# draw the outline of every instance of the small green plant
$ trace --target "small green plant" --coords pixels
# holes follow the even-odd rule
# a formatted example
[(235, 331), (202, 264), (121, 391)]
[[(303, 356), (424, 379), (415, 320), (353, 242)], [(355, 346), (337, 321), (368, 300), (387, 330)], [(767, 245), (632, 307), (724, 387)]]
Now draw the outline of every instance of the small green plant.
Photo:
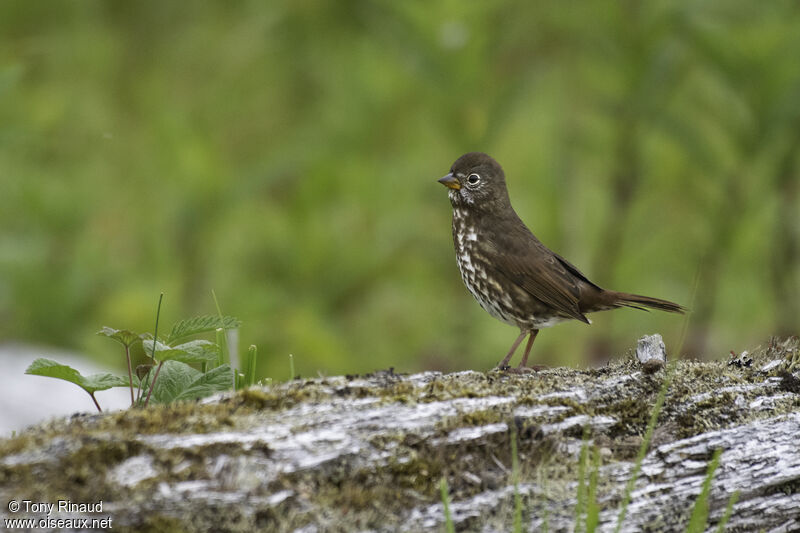
[(695, 502), (686, 532), (687, 533), (701, 533), (705, 531), (709, 511), (708, 504), (712, 480), (714, 474), (719, 465), (722, 449), (717, 449), (714, 453), (712, 459), (708, 465), (706, 477), (704, 479), (701, 492)]
[(133, 378), (131, 364), (130, 350), (131, 346), (142, 340), (140, 336), (128, 330), (119, 330), (108, 327), (104, 327), (98, 334), (115, 340), (122, 344), (125, 350), (130, 388), (131, 400), (131, 405), (134, 405)]
[(248, 358), (246, 386), (251, 386), (255, 384), (256, 369), (257, 357), (257, 345), (250, 345), (248, 352)]
[(46, 358), (38, 358), (29, 365), (25, 372), (26, 374), (50, 377), (67, 381), (76, 384), (89, 394), (99, 412), (103, 412), (95, 396), (95, 392), (109, 389), (113, 387), (128, 386), (129, 382), (124, 378), (107, 373), (101, 373), (84, 376), (78, 371), (71, 367)]
[[(201, 316), (179, 321), (171, 329), (166, 337), (160, 338), (158, 334), (162, 293), (159, 298), (154, 333), (137, 334), (133, 331), (103, 327), (97, 334), (115, 340), (124, 347), (128, 369), (127, 378), (107, 373), (84, 376), (75, 369), (52, 360), (41, 358), (37, 359), (27, 368), (26, 373), (65, 380), (78, 385), (90, 395), (99, 412), (103, 412), (94, 393), (114, 387), (129, 387), (131, 392), (131, 405), (147, 407), (151, 402), (162, 404), (201, 398), (214, 393), (232, 389), (234, 382), (234, 374), (229, 364), (224, 362), (225, 358), (220, 344), (203, 339), (188, 339), (212, 331), (217, 332), (217, 338), (224, 337), (224, 330), (238, 328), (240, 323), (236, 318), (228, 316)], [(131, 367), (130, 348), (140, 341), (145, 354), (152, 360), (152, 364), (139, 366), (135, 376)], [(251, 354), (249, 358), (248, 383), (252, 384), (255, 379), (255, 347), (251, 347)], [(139, 391), (134, 397), (134, 387)]]
[(255, 374), (257, 358), (257, 349), (256, 345), (251, 345), (248, 350), (245, 369), (242, 371), (237, 370), (235, 377), (236, 384), (235, 385), (236, 390), (240, 390), (244, 388), (253, 386), (256, 382)]
[(600, 464), (600, 453), (597, 446), (592, 446), (592, 471), (590, 475), (587, 499), (585, 528), (587, 533), (593, 533), (599, 525), (599, 519), (600, 507), (597, 501), (597, 489)]
[(455, 527), (452, 518), (449, 505), (449, 487), (446, 478), (443, 477), (440, 483), (440, 492), (442, 501), (445, 520), (445, 529), (447, 533), (455, 533)]
[[(600, 453), (596, 446), (589, 447), (589, 426), (584, 427), (583, 441), (579, 461), (579, 473), (578, 490), (575, 514), (575, 531), (580, 532), (593, 533), (599, 524), (599, 514), (600, 508), (597, 502), (597, 487), (600, 462)], [(586, 478), (587, 464), (591, 455), (592, 466), (587, 487)]]

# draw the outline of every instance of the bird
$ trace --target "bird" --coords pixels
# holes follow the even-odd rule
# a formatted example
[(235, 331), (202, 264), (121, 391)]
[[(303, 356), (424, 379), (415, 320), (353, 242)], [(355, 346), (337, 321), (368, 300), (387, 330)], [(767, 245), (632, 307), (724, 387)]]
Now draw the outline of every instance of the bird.
[(604, 289), (590, 280), (571, 263), (544, 245), (528, 228), (514, 210), (511, 204), (502, 167), (494, 158), (482, 152), (471, 152), (463, 155), (454, 162), (448, 174), (437, 180), (447, 188), (452, 210), (452, 231), (457, 263), (464, 284), (483, 309), (496, 319), (519, 328), (520, 333), (497, 368), (510, 371), (509, 363), (521, 342), (528, 336), (524, 354), (516, 371), (527, 371), (528, 357), (539, 330), (571, 319), (590, 324), (588, 313), (624, 307), (646, 310), (651, 309), (684, 314), (687, 308), (667, 300)]

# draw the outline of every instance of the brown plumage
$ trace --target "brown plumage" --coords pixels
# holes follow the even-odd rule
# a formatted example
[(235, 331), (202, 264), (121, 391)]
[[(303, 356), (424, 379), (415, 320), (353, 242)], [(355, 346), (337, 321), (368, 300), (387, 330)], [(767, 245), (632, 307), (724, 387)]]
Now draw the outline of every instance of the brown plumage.
[(456, 160), (449, 173), (438, 181), (449, 188), (449, 196), (453, 209), (453, 236), (459, 270), (467, 288), (486, 311), (496, 318), (520, 329), (520, 334), (499, 366), (505, 369), (514, 352), (525, 336), (530, 335), (520, 366), (524, 367), (538, 330), (572, 318), (589, 324), (587, 313), (623, 307), (642, 309), (649, 308), (678, 313), (686, 312), (682, 306), (666, 300), (603, 289), (591, 281), (573, 265), (540, 242), (518, 217), (509, 200), (503, 169), (493, 158), (481, 152), (470, 152)]

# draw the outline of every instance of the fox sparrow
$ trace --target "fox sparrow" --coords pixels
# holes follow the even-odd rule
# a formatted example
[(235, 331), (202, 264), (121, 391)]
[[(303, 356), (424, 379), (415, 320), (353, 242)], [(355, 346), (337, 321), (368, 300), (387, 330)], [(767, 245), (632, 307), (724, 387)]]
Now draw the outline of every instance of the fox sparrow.
[(503, 169), (494, 159), (484, 153), (472, 152), (461, 156), (452, 166), (449, 174), (438, 180), (449, 189), (449, 198), (453, 208), (452, 230), (458, 267), (466, 287), (484, 309), (495, 318), (520, 329), (520, 334), (499, 366), (505, 369), (522, 340), (530, 335), (519, 367), (525, 367), (533, 343), (540, 329), (573, 319), (589, 324), (587, 313), (623, 307), (642, 309), (649, 308), (684, 314), (684, 307), (670, 301), (603, 289), (591, 281), (569, 262), (543, 245), (525, 225), (513, 209), (508, 196)]

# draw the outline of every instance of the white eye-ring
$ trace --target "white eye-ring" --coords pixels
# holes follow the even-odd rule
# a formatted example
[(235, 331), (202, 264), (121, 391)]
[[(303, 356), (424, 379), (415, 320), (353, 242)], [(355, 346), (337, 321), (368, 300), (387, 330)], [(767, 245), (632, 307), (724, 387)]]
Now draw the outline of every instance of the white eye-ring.
[(470, 185), (475, 185), (479, 183), (481, 178), (478, 174), (474, 173), (473, 173), (468, 176), (467, 181)]

